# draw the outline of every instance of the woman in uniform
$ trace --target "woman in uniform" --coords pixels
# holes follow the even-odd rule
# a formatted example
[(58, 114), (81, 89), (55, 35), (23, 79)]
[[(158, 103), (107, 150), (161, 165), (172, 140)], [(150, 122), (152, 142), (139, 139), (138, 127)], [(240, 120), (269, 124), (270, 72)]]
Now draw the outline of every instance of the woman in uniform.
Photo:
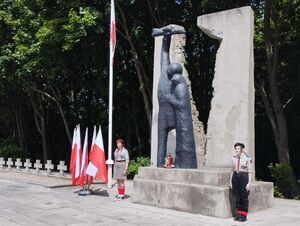
[(235, 216), (233, 220), (243, 222), (247, 221), (247, 218), (249, 202), (248, 196), (250, 191), (251, 181), (252, 165), (252, 161), (249, 155), (244, 152), (245, 145), (242, 143), (235, 143), (234, 147), (236, 154), (232, 159), (232, 171), (230, 179), (230, 183), (233, 193), (235, 197), (236, 205), (236, 209), (237, 211)]
[(118, 200), (120, 200), (124, 198), (125, 194), (125, 185), (124, 181), (126, 178), (128, 168), (129, 156), (128, 151), (125, 147), (124, 149), (124, 140), (122, 139), (117, 139), (116, 142), (117, 148), (114, 153), (115, 160), (114, 169), (114, 174), (113, 178), (117, 180), (117, 194), (115, 198)]

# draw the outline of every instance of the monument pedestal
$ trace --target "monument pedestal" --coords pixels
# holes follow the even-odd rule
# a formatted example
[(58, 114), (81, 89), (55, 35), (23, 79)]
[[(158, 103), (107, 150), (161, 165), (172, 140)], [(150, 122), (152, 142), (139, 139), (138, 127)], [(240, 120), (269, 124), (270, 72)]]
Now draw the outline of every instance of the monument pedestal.
[[(188, 212), (204, 215), (226, 218), (230, 218), (235, 210), (233, 196), (229, 186), (230, 174), (230, 169), (226, 168), (211, 168), (189, 169), (169, 169), (149, 167), (140, 167), (138, 173), (135, 177), (133, 183), (132, 202), (137, 203)], [(249, 198), (250, 203), (249, 208), (249, 212), (265, 209), (273, 205), (273, 183), (267, 182), (253, 181)]]

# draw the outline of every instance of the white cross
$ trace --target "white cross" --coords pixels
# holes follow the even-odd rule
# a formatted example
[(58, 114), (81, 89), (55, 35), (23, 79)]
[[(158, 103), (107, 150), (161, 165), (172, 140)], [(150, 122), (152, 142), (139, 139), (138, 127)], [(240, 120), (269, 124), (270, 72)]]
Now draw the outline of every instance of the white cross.
[(31, 164), (30, 159), (26, 159), (26, 162), (24, 163), (24, 167), (26, 167), (26, 170), (29, 171), (29, 168), (33, 167), (32, 166), (32, 162)]
[(20, 170), (20, 166), (21, 168), (23, 164), (21, 161), (21, 158), (17, 158), (16, 160), (18, 161), (15, 161), (15, 165), (17, 170)]
[(2, 167), (6, 164), (5, 163), (4, 157), (0, 157), (0, 168), (4, 168)]
[(38, 160), (37, 158), (36, 163), (34, 163), (34, 167), (36, 170), (36, 172), (40, 172), (40, 168), (42, 168), (42, 165), (39, 159)]
[(13, 166), (13, 163), (12, 158), (8, 158), (8, 161), (7, 159), (6, 163), (8, 167), (8, 169), (11, 169), (11, 166)]
[(60, 163), (61, 164), (57, 165), (57, 170), (59, 170), (59, 174), (62, 175), (64, 175), (64, 171), (68, 170), (67, 169), (67, 166), (65, 165), (65, 161), (60, 161)]
[(54, 169), (54, 165), (52, 164), (52, 160), (47, 160), (47, 164), (44, 164), (45, 168), (46, 170), (47, 168), (47, 173), (50, 174), (51, 173), (51, 169)]

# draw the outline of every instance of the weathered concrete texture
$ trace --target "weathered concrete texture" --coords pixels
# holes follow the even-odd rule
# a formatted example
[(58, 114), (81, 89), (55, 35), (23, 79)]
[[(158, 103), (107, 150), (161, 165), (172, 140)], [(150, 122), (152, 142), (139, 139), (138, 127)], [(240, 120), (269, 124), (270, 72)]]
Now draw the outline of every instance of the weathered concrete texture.
[[(198, 167), (204, 166), (204, 156), (205, 138), (203, 126), (202, 122), (198, 118), (199, 113), (198, 112), (195, 104), (192, 97), (191, 84), (186, 68), (183, 66), (186, 64), (185, 55), (185, 51), (186, 39), (185, 35), (172, 35), (170, 50), (170, 59), (171, 63), (180, 63), (183, 68), (183, 75), (188, 85), (191, 98), (191, 107), (193, 123), (196, 148), (197, 161)], [(162, 42), (162, 37), (156, 37), (155, 40), (154, 63), (153, 80), (153, 96), (152, 94), (153, 102), (152, 118), (151, 145), (151, 161), (154, 166), (156, 166), (157, 158), (157, 124), (159, 107), (158, 103), (157, 94), (157, 88), (160, 74), (160, 58)], [(175, 158), (176, 138), (176, 134), (175, 130), (171, 130), (169, 134), (167, 146), (167, 152), (170, 152)], [(182, 29), (182, 26), (174, 25), (175, 26)]]
[(236, 142), (243, 142), (246, 146), (246, 151), (254, 160), (254, 80), (253, 43), (254, 17), (251, 7), (244, 7), (210, 14), (198, 17), (197, 23), (200, 29), (209, 36), (220, 41), (220, 46), (217, 53), (215, 68), (215, 76), (213, 82), (214, 94), (211, 104), (211, 109), (208, 121), (206, 154), (205, 157), (205, 165), (211, 167), (230, 167), (233, 150), (233, 144)]
[[(211, 216), (226, 218), (231, 217), (234, 210), (234, 203), (233, 196), (229, 187), (230, 169), (213, 168), (191, 169), (177, 169), (173, 170), (148, 167), (150, 168), (139, 168), (139, 173), (134, 179), (133, 183), (132, 202), (188, 212)], [(250, 212), (267, 208), (273, 206), (273, 184), (268, 182), (254, 182), (251, 188), (250, 197)]]
[(165, 169), (150, 167), (140, 167), (138, 173), (138, 178), (158, 178), (162, 181), (169, 182), (174, 182), (176, 177), (176, 182), (180, 183), (201, 184), (205, 185), (222, 186), (229, 186), (230, 174), (230, 169), (226, 168), (212, 168), (214, 169), (209, 168), (191, 169), (187, 170), (179, 169)]

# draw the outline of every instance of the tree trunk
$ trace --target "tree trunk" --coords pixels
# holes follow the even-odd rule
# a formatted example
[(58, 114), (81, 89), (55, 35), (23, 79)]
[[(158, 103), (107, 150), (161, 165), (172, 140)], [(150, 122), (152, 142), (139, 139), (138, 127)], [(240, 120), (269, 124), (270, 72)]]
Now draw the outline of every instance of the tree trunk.
[(139, 149), (138, 154), (141, 155), (143, 151), (142, 148), (142, 143), (140, 135), (140, 133), (138, 125), (136, 118), (135, 116), (134, 121), (135, 129), (136, 137), (138, 141), (138, 145)]
[(43, 117), (41, 117), (40, 121), (41, 131), (42, 142), (43, 154), (43, 158), (45, 164), (49, 158), (48, 153), (47, 140), (46, 133), (45, 118)]
[(17, 127), (19, 142), (20, 146), (22, 151), (25, 152), (24, 139), (24, 137), (22, 133), (21, 124), (21, 120), (22, 120), (20, 116), (20, 114), (18, 110), (16, 110), (15, 113)]
[(24, 153), (27, 153), (27, 149), (24, 132), (23, 120), (22, 113), (20, 109), (19, 109), (15, 111), (17, 127), (19, 140), (20, 145), (21, 149)]
[(72, 143), (72, 138), (68, 124), (67, 120), (65, 116), (65, 114), (61, 105), (59, 102), (55, 102), (57, 103), (57, 106), (61, 115), (64, 125), (67, 135), (67, 136), (71, 147)]
[(64, 125), (67, 135), (70, 145), (71, 147), (72, 143), (72, 138), (71, 134), (66, 117), (60, 101), (60, 94), (56, 93), (53, 88), (52, 85), (48, 85), (51, 87), (51, 91), (53, 94), (53, 96), (46, 92), (33, 87), (32, 88), (37, 92), (48, 98), (49, 98), (54, 101), (58, 108), (62, 119), (64, 124)]
[(277, 129), (278, 131), (277, 124), (275, 117), (273, 113), (273, 110), (269, 100), (267, 94), (265, 90), (264, 83), (262, 80), (259, 85), (257, 85), (260, 95), (262, 98), (265, 109), (268, 117), (271, 124), (272, 130), (274, 134), (275, 137), (277, 133), (278, 135)]
[[(286, 119), (283, 107), (278, 88), (277, 83), (278, 57), (278, 45), (279, 25), (275, 23), (274, 40), (272, 44), (271, 35), (271, 25), (270, 27), (271, 19), (271, 0), (266, 0), (265, 3), (264, 33), (267, 64), (267, 71), (269, 80), (269, 84), (271, 93), (270, 98), (272, 102), (273, 110), (276, 122), (276, 126), (272, 126), (273, 132), (275, 137), (275, 141), (277, 149), (279, 161), (281, 163), (286, 163), (290, 165), (289, 151), (288, 142), (288, 132)], [(273, 123), (268, 113), (269, 120)]]
[(145, 72), (144, 69), (141, 68), (142, 66), (137, 53), (136, 48), (133, 41), (132, 40), (128, 27), (126, 18), (124, 13), (118, 2), (116, 2), (116, 5), (121, 15), (122, 22), (121, 23), (122, 27), (124, 30), (125, 34), (125, 38), (128, 42), (131, 50), (134, 62), (134, 65), (136, 70), (140, 85), (140, 90), (142, 94), (145, 107), (146, 115), (148, 120), (149, 126), (150, 129), (152, 124), (151, 113), (152, 115), (151, 106), (151, 102), (150, 97), (148, 94), (147, 87), (146, 89), (147, 84), (145, 82), (146, 78), (145, 80), (146, 75), (142, 73)]
[(298, 74), (298, 79), (299, 91), (300, 89), (300, 64), (298, 64), (298, 71), (297, 76)]
[(47, 139), (46, 135), (45, 116), (44, 109), (42, 99), (38, 94), (36, 98), (34, 97), (35, 95), (31, 93), (29, 94), (30, 96), (31, 101), (35, 114), (35, 123), (39, 133), (41, 134), (42, 142), (42, 153), (44, 164), (48, 159), (48, 154)]
[[(273, 21), (274, 25), (274, 32), (275, 33), (271, 34), (271, 16), (277, 13), (270, 10), (272, 9), (271, 0), (265, 0), (264, 21), (264, 33), (265, 45), (267, 64), (267, 72), (269, 81), (270, 91), (270, 98), (267, 98), (265, 91), (260, 86), (260, 92), (262, 95), (265, 108), (269, 119), (271, 123), (273, 132), (274, 134), (277, 151), (279, 162), (291, 166), (290, 158), (289, 153), (289, 144), (287, 122), (279, 92), (277, 83), (277, 79), (279, 51), (279, 39), (278, 41), (280, 23), (280, 19), (277, 21)], [(296, 180), (295, 174), (293, 172), (289, 172), (290, 177), (293, 181), (292, 193), (295, 194), (300, 190)], [(271, 103), (268, 103), (270, 99)]]

